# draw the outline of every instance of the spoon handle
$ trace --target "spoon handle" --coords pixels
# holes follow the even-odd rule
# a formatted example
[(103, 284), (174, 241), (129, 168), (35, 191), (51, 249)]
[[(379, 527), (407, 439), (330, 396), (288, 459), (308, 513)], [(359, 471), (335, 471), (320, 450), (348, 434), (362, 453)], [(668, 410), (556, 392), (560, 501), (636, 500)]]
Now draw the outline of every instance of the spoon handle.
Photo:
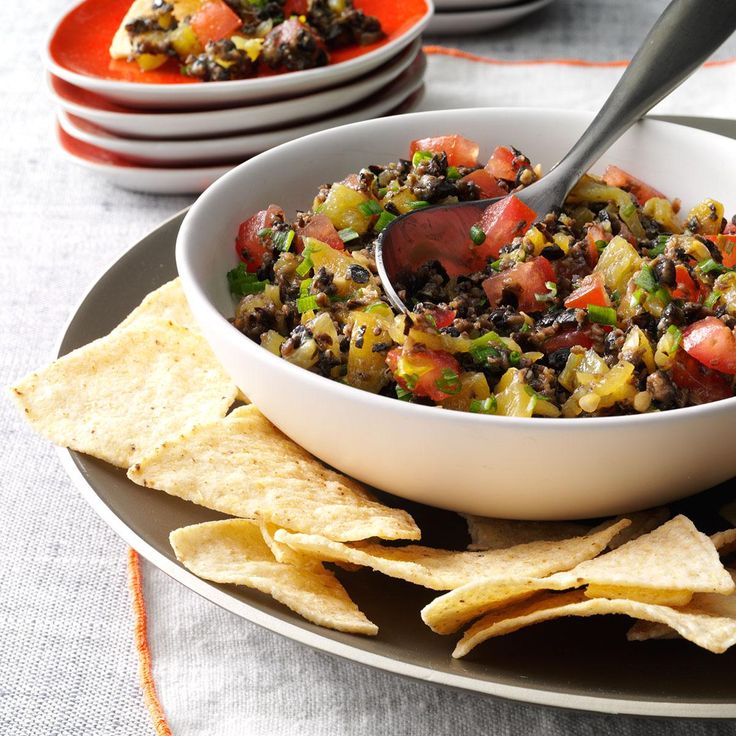
[[(592, 123), (573, 148), (545, 177), (553, 179), (558, 201), (562, 202), (576, 182), (623, 133), (690, 75), (728, 38), (736, 27), (736, 0), (673, 0), (657, 21)], [(728, 95), (733, 90), (723, 90)]]

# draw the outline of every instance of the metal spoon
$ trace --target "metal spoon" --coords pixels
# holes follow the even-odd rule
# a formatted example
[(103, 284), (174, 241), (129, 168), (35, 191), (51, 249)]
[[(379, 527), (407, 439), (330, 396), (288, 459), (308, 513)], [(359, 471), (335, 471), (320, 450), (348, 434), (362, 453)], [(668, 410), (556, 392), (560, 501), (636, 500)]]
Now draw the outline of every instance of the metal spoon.
[[(553, 208), (561, 205), (577, 181), (620, 136), (699, 67), (731, 34), (736, 27), (736, 0), (673, 0), (658, 19), (618, 83), (589, 127), (565, 157), (536, 183), (514, 194), (541, 218)], [(477, 259), (470, 236), (470, 226), (479, 222), (484, 209), (503, 198), (494, 198), (421, 209), (400, 216), (384, 229), (377, 240), (375, 251), (376, 264), (386, 297), (397, 311), (408, 313), (408, 309), (396, 293), (393, 283), (430, 261), (438, 260), (450, 276), (464, 275), (484, 268), (486, 263)]]

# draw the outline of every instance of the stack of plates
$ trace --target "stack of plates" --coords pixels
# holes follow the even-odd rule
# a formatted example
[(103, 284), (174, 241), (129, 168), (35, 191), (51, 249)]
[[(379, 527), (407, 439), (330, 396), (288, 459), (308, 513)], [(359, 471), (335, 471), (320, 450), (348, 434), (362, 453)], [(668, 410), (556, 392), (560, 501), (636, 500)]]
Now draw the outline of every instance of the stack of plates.
[(525, 0), (514, 2), (507, 0), (435, 0), (436, 11), (427, 28), (427, 34), (445, 35), (475, 33), (497, 29), (511, 24), (549, 4), (553, 0)]
[(327, 67), (243, 80), (200, 83), (173, 72), (140, 72), (134, 63), (111, 60), (106, 49), (131, 0), (84, 0), (61, 18), (52, 31), (45, 53), (48, 88), (58, 107), (57, 138), (63, 153), (77, 163), (103, 174), (107, 179), (124, 188), (157, 193), (198, 193), (243, 159), (300, 136), (339, 125), (413, 109), (421, 99), (426, 62), (421, 50), (419, 35), (429, 20), (433, 11), (431, 0), (413, 0), (395, 5), (375, 0), (356, 0), (355, 6), (379, 17), (387, 35), (383, 41), (367, 47), (336, 52)]

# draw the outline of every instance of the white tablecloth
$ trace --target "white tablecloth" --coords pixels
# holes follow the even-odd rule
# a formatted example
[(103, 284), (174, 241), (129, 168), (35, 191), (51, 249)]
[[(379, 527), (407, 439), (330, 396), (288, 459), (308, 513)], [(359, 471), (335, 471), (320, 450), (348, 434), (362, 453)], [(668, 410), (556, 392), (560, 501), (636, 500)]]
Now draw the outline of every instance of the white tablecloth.
[[(64, 736), (155, 733), (139, 684), (131, 600), (126, 584), (127, 547), (95, 515), (72, 488), (49, 444), (32, 433), (6, 400), (0, 401), (0, 500), (0, 734)], [(154, 681), (173, 736), (397, 734), (601, 734), (704, 735), (734, 733), (733, 724), (661, 722), (622, 717), (575, 714), (491, 699), (406, 680), (316, 652), (251, 625), (206, 603), (144, 562), (142, 568)], [(6, 385), (49, 359), (64, 323), (89, 284), (114, 259), (159, 222), (190, 203), (192, 198), (147, 196), (121, 191), (60, 159), (52, 140), (52, 106), (46, 96), (37, 54), (51, 20), (72, 2), (48, 0), (44, 3), (0, 5), (3, 51), (0, 67), (0, 202), (3, 226), (0, 235), (0, 384)], [(516, 26), (485, 37), (429, 40), (504, 59), (577, 57), (595, 61), (628, 58), (665, 2), (632, 0), (558, 0), (542, 12)], [(477, 105), (547, 105), (588, 109), (598, 106), (622, 70), (618, 68), (582, 68), (564, 65), (502, 66), (431, 56), (423, 109)], [(736, 118), (736, 64), (705, 69), (663, 105), (662, 111)], [(736, 39), (731, 39), (715, 58), (736, 57)]]

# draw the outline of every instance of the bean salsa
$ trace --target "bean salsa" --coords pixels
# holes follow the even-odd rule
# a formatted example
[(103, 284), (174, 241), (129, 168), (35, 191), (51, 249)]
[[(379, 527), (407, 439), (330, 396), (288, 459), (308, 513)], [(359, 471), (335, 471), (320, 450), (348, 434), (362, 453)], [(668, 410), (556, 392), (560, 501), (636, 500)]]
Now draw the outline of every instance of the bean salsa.
[(340, 181), (321, 186), (310, 208), (291, 219), (274, 203), (241, 223), (235, 242), (240, 264), (226, 275), (236, 303), (234, 325), (250, 339), (295, 365), (354, 387), (409, 402), (471, 412), (522, 417), (583, 417), (644, 413), (701, 404), (734, 396), (736, 373), (736, 218), (725, 220), (723, 204), (707, 198), (683, 214), (680, 204), (622, 169), (609, 165), (602, 176), (584, 175), (560, 209), (537, 215), (513, 195), (487, 211), (468, 235), (487, 263), (484, 270), (451, 279), (439, 263), (427, 263), (397, 288), (411, 315), (395, 314), (383, 296), (374, 261), (374, 239), (398, 215), (437, 204), (503, 196), (531, 184), (541, 176), (541, 169), (515, 147), (498, 146), (485, 166), (478, 162), (479, 146), (458, 134), (412, 141), (408, 158), (381, 165), (372, 164)]

